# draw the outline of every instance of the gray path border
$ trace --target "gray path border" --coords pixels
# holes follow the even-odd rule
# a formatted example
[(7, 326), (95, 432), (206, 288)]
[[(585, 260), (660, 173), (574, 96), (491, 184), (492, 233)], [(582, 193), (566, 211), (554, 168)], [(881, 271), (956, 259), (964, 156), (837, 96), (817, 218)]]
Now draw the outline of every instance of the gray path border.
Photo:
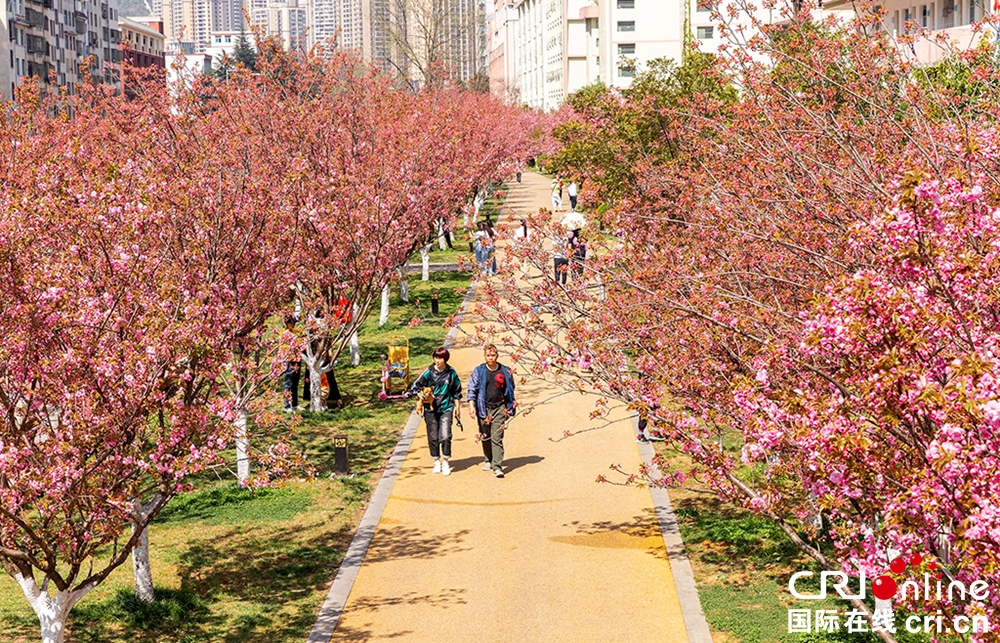
[[(683, 543), (667, 489), (649, 486), (650, 491), (663, 538), (680, 604), (685, 627), (690, 643), (712, 643), (712, 637), (701, 605), (690, 562), (684, 552)], [(655, 452), (652, 444), (647, 442), (637, 444), (644, 464), (652, 471), (657, 469), (652, 462)], [(638, 415), (632, 415), (632, 421), (636, 436), (638, 433)]]
[[(368, 506), (342, 562), (326, 599), (307, 639), (307, 643), (328, 643), (334, 633), (358, 573), (399, 473), (421, 421), (417, 413), (411, 413)], [(468, 308), (475, 294), (476, 282), (472, 281), (457, 314), (456, 323), (449, 331), (444, 342), (445, 348), (451, 348), (454, 344), (459, 330), (458, 325)]]

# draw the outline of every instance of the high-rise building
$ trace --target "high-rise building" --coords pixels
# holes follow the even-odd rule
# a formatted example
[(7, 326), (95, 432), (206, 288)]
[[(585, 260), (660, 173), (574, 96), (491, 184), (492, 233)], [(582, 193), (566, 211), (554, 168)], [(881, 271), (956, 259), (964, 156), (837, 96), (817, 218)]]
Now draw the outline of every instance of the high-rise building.
[(590, 0), (497, 0), (489, 30), (491, 91), (541, 109), (557, 109), (568, 95), (589, 84), (599, 82), (618, 88), (627, 88), (636, 73), (649, 61), (658, 58), (670, 58), (680, 61), (684, 40), (686, 3), (700, 0), (597, 0), (596, 4)]
[(659, 58), (673, 59), (680, 64), (685, 37), (685, 13), (687, 0), (602, 0), (599, 4), (600, 73), (602, 81), (609, 86), (625, 88), (631, 85), (632, 79), (645, 62)]
[[(152, 0), (154, 14), (158, 9), (163, 19), (166, 40), (176, 48), (190, 49), (201, 54), (211, 43), (211, 33), (218, 31), (231, 31), (238, 32), (245, 28), (243, 16), (244, 0)], [(248, 12), (252, 12), (252, 7), (248, 7)]]
[(318, 44), (327, 47), (335, 42), (338, 49), (354, 51), (360, 56), (365, 52), (365, 2), (361, 0), (311, 0), (309, 8), (309, 40), (312, 45)]
[(88, 71), (93, 82), (119, 83), (115, 65), (121, 61), (117, 0), (8, 0), (5, 11), (0, 11), (4, 36), (0, 40), (0, 96), (8, 100), (13, 97), (16, 87), (31, 77), (42, 83), (67, 87), (71, 93), (75, 91), (76, 85), (84, 80), (83, 65)]
[(469, 80), (480, 74), (484, 77), (487, 67), (486, 0), (311, 0), (309, 8), (309, 45), (335, 43), (336, 50), (349, 50), (388, 73), (399, 75), (419, 84), (436, 77)]

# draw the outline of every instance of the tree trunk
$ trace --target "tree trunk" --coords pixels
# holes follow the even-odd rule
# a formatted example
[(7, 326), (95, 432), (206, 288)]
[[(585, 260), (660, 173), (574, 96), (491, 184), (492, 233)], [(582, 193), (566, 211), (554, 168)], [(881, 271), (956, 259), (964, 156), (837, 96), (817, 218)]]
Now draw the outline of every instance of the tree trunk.
[(473, 202), (474, 206), (474, 221), (477, 221), (479, 216), (480, 211), (485, 202), (486, 198), (486, 191), (480, 187), (477, 192)]
[[(136, 596), (145, 603), (151, 603), (155, 598), (149, 551), (148, 521), (146, 519), (151, 508), (143, 506), (140, 499), (136, 498), (133, 502), (133, 513), (144, 526), (132, 549), (131, 554), (134, 576), (134, 585)], [(136, 528), (136, 523), (132, 522), (132, 532), (134, 535)]]
[(315, 412), (321, 412), (323, 404), (321, 389), (323, 372), (319, 365), (321, 360), (317, 356), (310, 364), (306, 359), (310, 374), (310, 411)]
[(390, 292), (389, 285), (387, 284), (382, 288), (381, 299), (381, 304), (379, 322), (380, 327), (384, 325), (388, 321), (389, 315), (389, 306)]
[(445, 250), (447, 246), (446, 241), (444, 235), (444, 226), (443, 221), (439, 220), (437, 224), (438, 245), (440, 250)]
[(135, 592), (138, 599), (146, 603), (151, 603), (155, 598), (149, 551), (148, 527), (144, 527), (133, 548), (131, 554), (133, 565)]
[(399, 269), (400, 279), (400, 297), (402, 302), (409, 302), (409, 287), (407, 267), (404, 266)]
[[(359, 366), (361, 360), (360, 355), (359, 338), (358, 333), (356, 325), (349, 340), (350, 362), (352, 366)], [(357, 320), (360, 313), (360, 309), (357, 304), (354, 303), (352, 319)]]
[(89, 586), (83, 589), (58, 591), (53, 597), (48, 594), (47, 587), (40, 588), (33, 577), (18, 574), (14, 576), (39, 619), (42, 643), (64, 643), (66, 621), (72, 607), (93, 588)]
[(248, 457), (248, 435), (247, 431), (248, 413), (245, 407), (241, 407), (237, 411), (236, 419), (234, 421), (234, 428), (237, 464), (237, 472), (238, 482), (241, 487), (246, 485), (250, 476), (250, 465)]
[(421, 277), (422, 281), (429, 281), (429, 257), (430, 245), (426, 245), (420, 249), (422, 264), (422, 270)]

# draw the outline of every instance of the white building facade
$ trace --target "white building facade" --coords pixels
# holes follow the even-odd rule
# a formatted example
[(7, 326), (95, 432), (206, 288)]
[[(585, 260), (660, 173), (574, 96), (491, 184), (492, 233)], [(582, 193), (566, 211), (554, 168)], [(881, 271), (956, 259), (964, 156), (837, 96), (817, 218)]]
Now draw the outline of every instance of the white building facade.
[(648, 61), (659, 58), (673, 59), (680, 64), (684, 39), (686, 3), (691, 0), (601, 0), (599, 4), (600, 40), (600, 77), (607, 86), (627, 89), (638, 71), (642, 70)]
[(670, 58), (679, 61), (683, 47), (686, 3), (695, 0), (599, 0), (596, 4), (591, 0), (510, 0), (505, 11), (498, 5), (489, 28), (491, 88), (495, 93), (503, 92), (532, 107), (547, 110), (558, 108), (570, 94), (589, 84), (600, 82), (612, 87), (627, 88), (636, 74), (653, 58)]

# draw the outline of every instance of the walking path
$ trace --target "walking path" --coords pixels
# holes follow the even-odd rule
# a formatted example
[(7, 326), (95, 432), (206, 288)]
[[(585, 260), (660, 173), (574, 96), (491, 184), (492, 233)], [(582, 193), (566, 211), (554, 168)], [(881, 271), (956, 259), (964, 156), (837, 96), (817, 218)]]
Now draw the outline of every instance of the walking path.
[[(650, 447), (633, 442), (635, 430), (627, 418), (599, 431), (587, 432), (556, 444), (548, 439), (588, 425), (594, 398), (567, 394), (511, 421), (505, 440), (507, 478), (499, 479), (479, 468), (483, 459), (480, 445), (475, 442), (475, 423), (463, 408), (464, 432), (455, 431), (451, 477), (432, 474), (423, 426), (412, 415), (310, 637), (310, 643), (358, 641), (469, 642), (501, 643), (567, 641), (583, 643), (600, 641), (711, 642), (665, 493), (594, 483), (612, 462), (634, 471), (653, 454)], [(525, 172), (522, 184), (512, 183), (507, 205), (514, 218), (548, 205), (548, 178)], [(450, 362), (466, 382), (470, 371), (483, 360), (480, 346), (458, 340)], [(547, 384), (529, 380), (516, 389), (522, 404), (547, 398), (554, 392)], [(415, 371), (431, 362), (429, 356), (410, 356)]]

